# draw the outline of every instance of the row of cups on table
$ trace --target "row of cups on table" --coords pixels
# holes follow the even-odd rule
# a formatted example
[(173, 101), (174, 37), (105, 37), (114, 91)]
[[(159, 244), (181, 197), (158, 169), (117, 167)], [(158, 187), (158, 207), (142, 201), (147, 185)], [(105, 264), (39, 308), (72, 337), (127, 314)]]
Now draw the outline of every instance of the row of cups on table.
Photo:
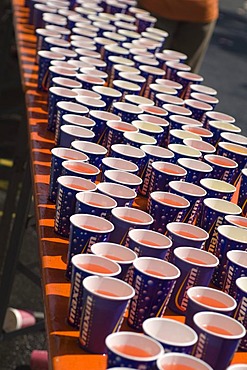
[[(148, 113), (155, 114), (161, 117), (164, 117), (169, 118), (166, 116), (170, 116), (172, 114), (168, 114), (167, 111), (164, 111), (162, 113), (163, 100), (161, 100), (166, 98), (163, 96), (158, 96), (156, 100), (156, 104), (159, 105), (161, 105), (161, 107), (153, 107), (152, 109), (152, 105), (146, 107), (142, 107), (146, 109), (144, 109), (141, 111), (136, 108), (142, 109), (143, 108), (141, 107), (136, 107), (138, 108), (133, 107), (133, 104), (132, 104), (135, 99), (133, 98), (129, 98), (133, 100), (131, 101), (130, 99), (131, 104), (127, 105), (120, 105), (123, 104), (127, 104), (125, 103), (114, 103), (113, 102), (113, 107), (117, 109), (117, 111), (115, 111), (115, 115), (117, 113), (118, 116), (122, 116), (122, 118), (123, 120), (128, 122), (129, 123), (133, 121), (134, 119), (138, 118), (137, 115), (137, 113), (141, 114), (142, 113)], [(89, 300), (91, 299), (87, 297), (85, 302), (85, 309), (83, 309), (83, 313), (86, 315), (82, 317), (85, 318), (85, 321), (83, 325), (82, 326), (82, 332), (80, 334), (80, 342), (83, 347), (83, 345), (84, 342), (83, 341), (87, 340), (87, 335), (91, 335), (93, 330), (98, 330), (97, 331), (97, 334), (99, 328), (97, 320), (94, 321), (94, 329), (90, 328), (89, 330), (89, 322), (88, 322), (91, 312), (90, 314), (90, 310), (92, 307), (92, 300)], [(126, 93), (133, 93), (132, 90), (128, 90), (128, 84), (129, 84), (133, 83), (133, 81), (129, 82), (130, 81), (125, 82), (124, 79), (124, 78), (128, 77), (129, 78), (133, 76), (128, 76), (124, 75), (123, 77), (123, 73), (125, 73), (120, 71), (116, 68), (116, 72), (117, 70), (119, 73), (120, 77), (124, 80), (122, 82), (121, 79), (119, 84), (116, 84), (115, 82), (115, 86), (113, 80), (115, 79), (109, 80), (107, 81), (111, 83), (112, 83), (114, 87), (118, 87), (118, 88), (126, 100)], [(73, 255), (77, 247), (80, 248), (81, 248), (81, 250), (80, 252), (85, 250), (85, 245), (83, 245), (82, 241), (81, 243), (82, 239), (79, 240), (77, 237), (76, 233), (72, 232), (70, 236), (70, 251)], [(52, 96), (51, 95), (53, 94), (53, 90), (51, 90), (49, 96), (49, 112), (52, 112), (52, 108), (53, 110), (53, 115), (52, 119), (50, 118), (49, 122), (52, 122), (53, 128), (52, 126), (48, 128), (54, 130), (54, 114), (56, 118), (57, 113), (56, 109), (56, 101), (54, 105), (54, 100)], [(93, 85), (97, 85), (96, 80), (97, 82), (97, 79), (95, 80), (92, 79), (90, 82), (90, 78), (86, 77), (86, 78), (82, 76), (81, 79), (82, 77), (81, 81), (83, 81), (82, 83), (82, 87), (90, 90), (93, 89)], [(90, 243), (94, 244), (93, 247), (95, 244), (96, 240), (97, 241), (95, 236), (97, 233), (98, 229), (100, 225), (100, 220), (97, 220), (95, 224), (93, 225), (91, 225), (91, 229), (93, 240), (86, 245), (86, 248), (90, 247)], [(151, 86), (150, 90), (148, 85), (148, 92), (143, 94), (152, 98), (156, 95), (156, 96), (159, 95), (154, 93), (159, 93), (161, 92), (156, 90), (160, 90), (155, 86)], [(57, 217), (61, 217), (63, 218), (61, 214), (61, 206), (64, 202), (62, 201), (62, 197), (61, 192), (60, 193), (60, 200), (58, 195), (57, 205), (56, 216), (56, 220), (57, 222)], [(188, 101), (187, 101), (189, 108), (197, 109), (197, 110), (196, 114), (198, 114), (198, 109), (202, 107), (204, 105), (200, 103), (196, 103)], [(138, 279), (132, 276), (132, 278), (136, 279), (135, 281), (137, 285), (135, 288), (135, 296), (132, 298), (131, 299), (132, 306), (131, 306), (134, 311), (136, 310), (136, 303), (134, 299), (138, 290)], [(178, 113), (182, 114), (183, 110), (184, 107), (180, 107), (180, 110), (178, 104), (178, 108), (168, 107), (166, 108), (171, 110), (171, 112), (168, 111), (170, 113)], [(120, 56), (121, 54), (121, 50), (116, 48), (116, 46), (112, 46), (114, 47), (106, 47), (104, 53), (105, 53), (104, 57), (107, 59), (107, 55), (106, 51), (110, 53), (113, 53), (114, 49), (120, 51)], [(155, 71), (154, 69), (152, 70), (153, 66), (152, 62), (151, 61), (151, 65), (152, 66), (148, 65), (148, 68), (144, 68), (144, 72), (148, 73), (150, 75), (153, 70), (154, 73)], [(134, 58), (137, 60), (134, 60), (140, 63), (141, 61), (143, 65), (143, 62), (147, 62), (147, 61), (144, 56), (144, 60), (143, 58), (142, 60), (143, 55), (139, 55), (139, 57), (141, 57), (141, 59), (139, 58), (135, 58), (134, 53), (133, 56), (133, 60)], [(74, 29), (74, 36), (84, 37), (86, 37), (81, 34), (86, 30), (82, 31), (78, 30), (80, 31)], [(176, 140), (179, 139), (179, 134), (181, 135), (180, 133), (176, 132), (171, 132), (171, 129), (170, 132), (170, 137), (172, 137), (172, 139), (175, 135)], [(82, 256), (79, 255), (74, 257), (76, 258), (74, 259), (78, 258), (94, 258), (90, 255), (86, 255), (83, 257), (83, 254)], [(189, 76), (190, 77), (192, 76), (188, 73), (186, 76), (186, 73), (188, 72), (178, 72), (179, 73), (184, 73), (185, 75), (180, 76), (178, 75), (179, 77), (184, 77), (188, 80)], [(78, 219), (82, 217), (81, 216), (83, 217), (84, 216), (79, 214), (79, 218), (78, 215), (74, 215), (75, 216), (71, 216), (71, 221), (73, 217), (73, 219), (75, 222), (76, 224), (76, 219), (77, 217)], [(178, 65), (177, 66), (175, 62), (175, 67), (174, 65), (169, 65), (168, 63), (168, 68), (170, 68), (172, 69), (174, 66), (175, 70), (178, 66), (178, 68), (184, 68), (179, 65)], [(175, 76), (171, 77), (172, 73), (173, 72), (169, 69), (167, 71), (167, 77), (174, 78), (174, 77)], [(74, 283), (74, 277), (73, 280), (72, 286), (76, 288), (74, 289), (78, 289), (78, 281)], [(79, 103), (89, 104), (89, 108), (92, 108), (92, 106), (90, 106), (90, 102), (87, 100), (82, 101), (84, 102), (80, 101)], [(70, 198), (71, 196), (72, 195), (67, 193), (66, 196), (65, 203), (66, 201), (67, 203)], [(41, 63), (42, 63), (44, 58), (43, 58), (45, 54), (41, 52), (41, 57), (39, 61)], [(140, 259), (136, 259), (136, 263), (139, 264), (143, 263), (143, 259), (141, 262)], [(98, 134), (98, 136), (96, 142), (100, 142), (101, 144), (101, 141), (97, 141), (101, 139), (101, 135)], [(80, 62), (88, 63), (86, 62), (90, 61), (92, 62), (92, 60), (87, 60), (83, 59), (85, 60), (80, 60)], [(200, 119), (202, 119), (202, 116), (207, 117), (205, 113), (205, 111), (204, 110), (202, 115), (201, 113)], [(202, 251), (198, 249), (197, 252), (193, 251), (193, 255), (195, 253), (199, 253), (198, 251), (202, 252), (203, 253), (208, 253), (204, 251)], [(138, 146), (140, 146), (142, 144), (147, 144), (147, 142), (139, 142), (137, 145)], [(161, 262), (167, 263), (166, 262), (159, 260), (161, 261), (153, 261), (157, 264), (159, 264)], [(55, 222), (55, 229), (57, 232), (58, 230), (58, 223), (56, 224)], [(145, 297), (147, 301), (150, 297), (150, 294), (149, 294), (145, 296)], [(99, 88), (103, 86), (100, 86), (101, 85), (102, 85), (106, 82), (103, 81), (103, 84), (101, 81), (100, 84), (99, 82)], [(102, 320), (102, 315), (101, 317), (100, 323), (101, 327), (103, 325)], [(120, 207), (117, 207), (116, 210), (121, 213)], [(155, 266), (156, 266), (154, 270), (157, 273), (158, 268), (156, 264)], [(183, 234), (182, 241), (182, 246), (184, 243), (184, 236)], [(66, 183), (65, 186), (65, 187), (69, 188), (69, 186), (67, 186), (71, 184)], [(101, 290), (101, 292), (99, 294), (100, 297), (100, 294), (102, 299), (102, 294), (104, 297), (104, 293), (103, 294)], [(61, 91), (60, 89), (60, 92), (65, 94), (66, 92), (65, 90)], [(214, 206), (210, 209), (213, 209), (214, 212), (212, 212), (214, 215), (215, 211)], [(74, 50), (76, 46), (79, 46), (75, 44), (74, 43), (73, 48)], [(44, 40), (46, 43), (53, 40)], [(117, 364), (111, 363), (110, 366), (114, 365), (114, 366), (119, 364)], [(133, 145), (133, 141), (134, 141), (135, 145), (136, 145), (135, 139), (133, 140), (131, 144)], [(83, 243), (85, 240), (85, 235), (83, 235)], [(76, 293), (78, 293), (78, 291), (75, 291), (74, 297), (76, 297)], [(179, 96), (186, 97), (186, 95), (182, 94)], [(87, 221), (89, 218), (91, 218), (86, 215), (84, 215), (85, 217), (87, 217)], [(119, 225), (118, 225), (117, 229), (119, 232), (120, 228)], [(187, 236), (187, 240), (190, 239), (191, 239), (191, 234), (188, 239), (188, 235)], [(232, 353), (235, 351), (232, 348), (232, 352), (230, 351), (227, 352)], [(101, 109), (105, 109), (105, 106), (101, 106)], [(173, 239), (173, 246), (175, 249), (175, 244)], [(121, 31), (119, 34), (122, 36), (124, 36), (124, 33), (121, 34)], [(148, 276), (149, 280), (151, 280), (150, 275), (148, 275), (146, 274)], [(103, 69), (104, 67), (105, 69), (105, 65), (101, 64)], [(211, 112), (211, 114), (213, 113), (217, 115), (217, 112)], [(68, 181), (72, 181), (73, 183), (73, 179), (68, 179)], [(222, 211), (222, 207), (218, 207), (221, 209), (217, 211)], [(177, 222), (175, 226), (175, 227), (178, 226), (179, 223)], [(88, 349), (90, 348), (85, 345), (84, 346), (84, 347)], [(194, 119), (199, 116), (197, 115), (195, 116), (194, 114)], [(72, 307), (75, 302), (73, 300), (72, 302)], [(110, 76), (112, 76), (112, 71), (110, 71)], [(139, 88), (138, 91), (139, 93), (141, 90), (141, 88)], [(68, 147), (69, 146), (70, 146), (72, 139), (69, 143)], [(130, 277), (129, 275), (128, 280), (130, 283)], [(141, 101), (137, 99), (136, 102), (140, 102)], [(212, 222), (212, 217), (210, 217), (210, 221)], [(120, 314), (119, 320), (121, 321), (121, 316)], [(76, 225), (76, 227), (79, 226), (79, 229), (81, 225)], [(75, 39), (71, 41), (79, 41)], [(149, 81), (148, 83), (149, 85), (152, 81)], [(176, 253), (180, 252), (179, 251), (178, 248)], [(79, 268), (79, 271), (84, 271), (81, 269)], [(84, 14), (83, 11), (79, 14)], [(81, 28), (86, 28), (85, 25)], [(88, 41), (84, 39), (83, 41), (85, 42)], [(84, 68), (89, 67), (84, 65)], [(104, 302), (106, 301), (105, 297), (104, 299), (103, 298)], [(95, 76), (97, 74), (96, 70), (95, 72)], [(162, 76), (155, 76), (156, 78)], [(84, 230), (83, 228), (83, 234), (85, 234)], [(86, 58), (84, 57), (83, 56), (79, 58)], [(82, 233), (81, 229), (80, 228), (80, 233)], [(122, 180), (119, 181), (123, 181), (123, 177), (122, 176)], [(231, 239), (232, 237), (232, 233), (230, 237)], [(160, 279), (156, 277), (155, 277), (155, 279)], [(226, 362), (224, 366), (227, 366)], [(96, 63), (96, 65), (99, 64), (101, 63)], [(52, 81), (54, 78), (55, 77), (52, 77)], [(174, 266), (171, 264), (170, 264), (171, 266), (168, 267)], [(85, 292), (87, 289), (87, 287), (84, 292), (86, 294)], [(85, 68), (84, 71), (80, 71), (83, 72), (85, 72)], [(79, 81), (77, 82), (80, 82), (80, 79), (78, 79)], [(188, 233), (188, 230), (184, 232), (186, 232)], [(167, 305), (168, 301), (168, 299), (166, 303)], [(164, 310), (165, 306), (165, 304), (163, 308)], [(109, 356), (109, 360), (110, 358), (112, 356)], [(88, 55), (88, 54), (85, 53), (85, 55)], [(50, 75), (50, 80), (51, 80), (51, 76)], [(135, 79), (138, 80), (138, 77)], [(68, 113), (72, 113), (70, 112), (65, 112)], [(152, 273), (151, 276), (153, 279)], [(113, 298), (109, 299), (112, 300), (113, 300)], [(117, 322), (118, 325), (120, 323), (118, 322)], [(234, 346), (235, 350), (236, 350), (236, 345), (235, 348)], [(122, 55), (126, 55), (128, 54), (124, 54)], [(164, 78), (164, 74), (163, 72), (163, 76)], [(177, 81), (174, 83), (178, 83)], [(101, 89), (101, 91), (105, 91), (103, 90)], [(63, 115), (59, 118), (63, 117)], [(80, 190), (84, 190), (86, 189), (82, 189)], [(82, 192), (82, 196), (83, 198), (83, 194)], [(137, 231), (139, 230), (135, 230), (133, 231)], [(229, 237), (228, 233), (227, 236), (228, 237)], [(94, 332), (96, 335), (96, 331)], [(201, 343), (200, 341), (200, 345), (202, 345)], [(120, 356), (116, 356), (114, 357), (118, 357)], [(45, 47), (49, 47), (49, 44), (48, 46)], [(140, 104), (135, 103), (138, 105)], [(116, 106), (116, 104), (117, 104), (119, 105)], [(62, 178), (65, 180), (67, 179)], [(237, 270), (239, 267), (238, 265)], [(48, 82), (49, 80), (49, 79), (47, 80)], [(109, 89), (108, 92), (110, 92)], [(61, 100), (61, 98), (58, 99)], [(177, 102), (179, 102), (178, 99)], [(52, 107), (54, 107), (55, 104), (55, 108)], [(186, 106), (185, 109), (187, 109)], [(76, 137), (77, 139), (79, 138), (77, 137)], [(65, 216), (64, 216), (65, 218), (67, 217)], [(126, 221), (127, 220), (123, 221), (126, 222)], [(193, 225), (190, 226), (193, 227)], [(73, 227), (74, 226), (70, 227), (73, 228)], [(94, 230), (92, 228), (93, 226)], [(239, 261), (240, 260), (236, 261), (239, 262)], [(111, 261), (111, 262), (115, 263), (112, 261)], [(92, 288), (95, 289), (95, 288), (96, 287)], [(116, 354), (119, 355), (119, 353)], [(127, 34), (128, 36), (128, 31)], [(55, 71), (50, 71), (53, 72)], [(122, 75), (120, 75), (121, 74), (122, 72)], [(154, 76), (153, 79), (154, 81)], [(42, 83), (41, 86), (42, 88)], [(153, 95), (148, 95), (151, 94)], [(113, 113), (114, 115), (114, 110)], [(210, 126), (205, 126), (208, 127)], [(128, 139), (128, 134), (127, 137)], [(164, 184), (164, 179), (163, 182)], [(160, 189), (155, 189), (158, 190)], [(160, 207), (160, 202), (159, 205)], [(126, 239), (126, 234), (125, 237)], [(74, 258), (73, 256), (72, 259)], [(140, 270), (140, 265), (139, 268)], [(192, 268), (191, 271), (193, 270)], [(85, 283), (86, 285), (86, 280)], [(72, 296), (73, 298), (73, 293)], [(93, 299), (92, 296), (91, 298)], [(243, 336), (243, 331), (242, 334)], [(238, 340), (240, 339), (239, 337)], [(229, 363), (229, 358), (228, 361)], [(113, 36), (112, 34), (111, 36)], [(82, 66), (81, 68), (83, 68)], [(148, 77), (150, 77), (149, 75)], [(148, 79), (150, 80), (150, 78)], [(190, 82), (192, 82), (191, 80)], [(88, 83), (89, 81), (89, 85)], [(96, 92), (95, 90), (94, 92)], [(94, 106), (93, 108), (95, 108)], [(73, 113), (75, 113), (74, 111)], [(209, 114), (208, 112), (207, 114)], [(176, 143), (175, 145), (177, 145)], [(125, 176), (127, 176), (126, 174)], [(64, 185), (63, 183), (62, 185)], [(63, 188), (62, 190), (64, 190)], [(78, 188), (77, 190), (79, 190)], [(90, 190), (92, 190), (91, 188)], [(136, 211), (135, 209), (134, 211)], [(187, 227), (186, 225), (185, 227)], [(56, 229), (57, 226), (57, 230)], [(127, 231), (129, 231), (128, 229)], [(235, 260), (234, 262), (236, 262)], [(143, 274), (145, 275), (145, 273)], [(102, 291), (104, 292), (104, 290)], [(133, 307), (134, 305), (134, 309)], [(116, 326), (116, 322), (115, 325)], [(218, 368), (217, 366), (216, 368)], [(112, 30), (113, 32), (113, 29)], [(130, 37), (130, 34), (129, 35)], [(133, 34), (132, 35), (133, 37)], [(139, 38), (138, 39), (139, 41)], [(133, 45), (132, 46), (133, 48)], [(152, 50), (152, 47), (151, 48)], [(90, 51), (90, 48), (89, 49)], [(165, 56), (165, 53), (164, 54)], [(95, 57), (95, 54), (94, 55)], [(138, 57), (138, 54), (137, 56)], [(141, 67), (140, 68), (141, 70)], [(121, 68), (120, 69), (121, 71)], [(109, 69), (108, 70), (109, 72)], [(140, 78), (139, 79), (140, 81)], [(202, 82), (202, 79), (201, 80)], [(56, 90), (55, 91), (56, 93)], [(164, 93), (164, 90), (163, 91)], [(193, 96), (192, 97), (193, 99)], [(115, 107), (114, 105), (115, 104)], [(85, 108), (85, 105), (84, 106)], [(86, 107), (87, 109), (87, 106)], [(110, 109), (111, 111), (111, 108)], [(105, 124), (106, 126), (106, 123)], [(184, 141), (184, 138), (183, 139)], [(242, 157), (241, 158), (242, 160)], [(84, 183), (85, 185), (85, 182)], [(73, 186), (72, 187), (73, 189)], [(162, 191), (161, 192), (162, 194)], [(91, 194), (90, 195), (91, 197)], [(174, 199), (173, 200), (174, 202)], [(212, 207), (212, 204), (211, 205)], [(167, 213), (167, 210), (166, 211)], [(112, 212), (113, 214), (113, 211)], [(128, 211), (127, 212), (128, 214)], [(121, 225), (121, 222), (120, 223)], [(90, 231), (90, 228), (89, 229)], [(142, 233), (142, 230), (141, 231)], [(119, 235), (118, 236), (119, 238)], [(181, 238), (181, 235), (180, 236)], [(73, 238), (75, 239), (72, 239)], [(125, 242), (124, 243), (125, 245)], [(174, 253), (175, 255), (175, 252)], [(149, 261), (150, 263), (150, 260)], [(235, 269), (236, 271), (236, 268)], [(140, 281), (139, 282), (140, 284)], [(115, 282), (114, 283), (115, 285)], [(123, 314), (123, 311), (122, 312)], [(95, 316), (94, 317), (95, 319)], [(241, 337), (241, 334), (240, 335)], [(200, 352), (200, 349), (199, 350)], [(223, 367), (222, 368), (223, 370)]]

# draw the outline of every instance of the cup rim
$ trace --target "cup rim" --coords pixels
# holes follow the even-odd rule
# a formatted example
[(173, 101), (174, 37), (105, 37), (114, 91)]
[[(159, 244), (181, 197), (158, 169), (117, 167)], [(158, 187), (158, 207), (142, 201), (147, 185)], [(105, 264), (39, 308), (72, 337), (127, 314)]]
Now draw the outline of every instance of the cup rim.
[[(195, 287), (191, 287), (187, 290), (187, 294), (189, 298), (190, 299), (197, 304), (205, 308), (209, 308), (210, 306), (210, 310), (215, 311), (219, 311), (226, 312), (234, 310), (237, 306), (237, 303), (233, 297), (232, 297), (228, 294), (220, 290), (215, 289), (210, 287), (200, 286), (193, 286)], [(193, 292), (197, 290), (199, 290), (207, 292), (215, 292), (220, 295), (232, 302), (231, 306), (222, 308), (214, 307), (197, 301), (193, 296)], [(206, 294), (205, 297), (207, 297)]]
[[(141, 210), (135, 208), (125, 207), (117, 207), (113, 209), (112, 208), (111, 214), (119, 220), (121, 221), (129, 224), (130, 223), (138, 226), (139, 225), (150, 225), (153, 223), (153, 219), (152, 216), (145, 212)], [(129, 221), (122, 218), (117, 214), (115, 213), (120, 211), (122, 210), (126, 210), (130, 212), (138, 212), (139, 215), (142, 215), (149, 218), (149, 221), (141, 222)]]

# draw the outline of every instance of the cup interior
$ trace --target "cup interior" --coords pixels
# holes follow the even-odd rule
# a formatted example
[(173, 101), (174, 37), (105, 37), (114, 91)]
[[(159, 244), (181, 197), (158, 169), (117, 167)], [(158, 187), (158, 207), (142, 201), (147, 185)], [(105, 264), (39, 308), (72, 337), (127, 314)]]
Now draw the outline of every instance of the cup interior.
[(133, 262), (137, 257), (136, 253), (130, 249), (118, 244), (112, 243), (103, 242), (99, 243), (95, 243), (91, 248), (92, 253), (108, 258), (111, 260), (115, 261), (121, 265), (122, 264), (129, 264)]
[(163, 260), (151, 257), (138, 257), (133, 263), (134, 267), (140, 272), (146, 275), (150, 276), (164, 280), (176, 279), (180, 276), (180, 272), (178, 268), (174, 265), (168, 262), (164, 261)]

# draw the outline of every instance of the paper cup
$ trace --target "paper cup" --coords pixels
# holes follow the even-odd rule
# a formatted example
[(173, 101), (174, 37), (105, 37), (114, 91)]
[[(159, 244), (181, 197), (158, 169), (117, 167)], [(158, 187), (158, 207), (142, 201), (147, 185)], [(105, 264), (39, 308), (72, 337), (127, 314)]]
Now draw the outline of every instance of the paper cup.
[(185, 180), (188, 182), (195, 183), (193, 184), (199, 185), (200, 183), (200, 179), (203, 177), (211, 176), (210, 175), (213, 170), (213, 168), (209, 165), (208, 164), (198, 160), (186, 158), (179, 158), (177, 163), (186, 169), (187, 173)]
[(230, 184), (225, 181), (220, 180), (211, 178), (204, 178), (200, 180), (200, 184), (207, 192), (207, 197), (212, 198), (219, 198), (223, 199), (228, 200), (230, 201), (232, 197), (236, 190), (236, 187)]
[(75, 160), (67, 160), (62, 163), (62, 175), (71, 176), (76, 176), (91, 180), (92, 182), (96, 182), (96, 177), (99, 175), (100, 171), (96, 166), (92, 165), (89, 163), (85, 163), (85, 161)]
[(161, 317), (164, 313), (177, 280), (180, 275), (179, 269), (173, 265), (160, 259), (149, 257), (140, 257), (133, 262), (134, 270), (132, 286), (135, 290), (135, 296), (131, 299), (128, 316), (128, 325), (137, 330), (142, 330), (142, 325), (145, 320), (150, 317)]
[(182, 144), (169, 144), (168, 147), (168, 149), (172, 151), (174, 154), (174, 156), (172, 160), (173, 163), (176, 163), (178, 159), (183, 157), (187, 157), (195, 159), (199, 159), (201, 156), (202, 155), (200, 151), (196, 149), (192, 148)]
[(118, 207), (112, 210), (112, 222), (115, 227), (115, 232), (112, 233), (110, 239), (111, 242), (117, 243), (128, 247), (129, 243), (129, 236), (128, 234), (131, 229), (138, 228), (149, 229), (150, 225), (153, 223), (153, 219), (150, 215), (145, 212), (138, 209), (131, 208), (125, 207)]
[(211, 366), (210, 366), (205, 362), (201, 360), (200, 359), (190, 355), (175, 353), (167, 353), (159, 358), (157, 361), (157, 366), (159, 370), (163, 370), (168, 369), (175, 366), (179, 369), (179, 367), (182, 369), (187, 367), (188, 369), (195, 370), (213, 370)]
[[(238, 321), (243, 325), (244, 325), (245, 329), (247, 328), (247, 312), (246, 308), (247, 294), (247, 277), (241, 277), (236, 280), (236, 300), (238, 304), (237, 309), (236, 309), (234, 314), (234, 318)], [(245, 336), (241, 341), (239, 347), (241, 349), (246, 350), (247, 344), (247, 335), (245, 335)]]
[(187, 247), (179, 247), (174, 249), (174, 264), (178, 267), (181, 272), (181, 274), (179, 278), (169, 302), (169, 308), (173, 311), (179, 314), (186, 314), (188, 307), (188, 297), (187, 292), (190, 287), (199, 286), (208, 286), (209, 284), (215, 268), (219, 262), (218, 258), (210, 253), (197, 248)]
[(247, 252), (243, 250), (231, 250), (226, 253), (227, 261), (225, 279), (223, 283), (223, 291), (229, 294), (235, 298), (237, 294), (236, 289), (236, 281), (239, 277), (243, 277), (246, 276), (247, 270)]
[(75, 204), (76, 200), (75, 196), (77, 192), (84, 191), (96, 191), (96, 185), (89, 180), (85, 179), (75, 176), (60, 176), (57, 180), (58, 184), (58, 188), (56, 202), (56, 207), (55, 220), (54, 231), (58, 234), (65, 237), (69, 237), (70, 220), (70, 216), (75, 213)]
[(70, 148), (71, 147), (71, 143), (76, 140), (89, 141), (93, 140), (94, 136), (95, 136), (94, 132), (90, 130), (83, 127), (81, 127), (70, 125), (62, 125), (60, 131), (60, 139), (59, 146)]
[(236, 174), (238, 173), (238, 163), (229, 158), (223, 156), (212, 154), (208, 154), (204, 156), (204, 160), (209, 164), (210, 164), (213, 169), (212, 173), (211, 174), (212, 178), (213, 178), (231, 183), (235, 181)]
[[(106, 348), (105, 341), (106, 337), (114, 331), (118, 331), (121, 325), (124, 312), (129, 300), (134, 294), (133, 288), (123, 281), (109, 277), (104, 277), (92, 276), (84, 279), (83, 284), (84, 290), (83, 299), (84, 305), (83, 303), (81, 322), (79, 337), (79, 342), (81, 347), (86, 350), (93, 353), (106, 353)], [(104, 312), (104, 320), (101, 319)]]
[(91, 249), (93, 254), (105, 257), (109, 259), (118, 263), (121, 268), (121, 272), (118, 274), (117, 278), (124, 280), (126, 275), (127, 274), (129, 269), (132, 265), (134, 261), (137, 257), (136, 253), (128, 248), (125, 247), (118, 244), (102, 242), (103, 243), (97, 243), (93, 245)]
[[(124, 366), (133, 368), (135, 367), (140, 369), (146, 370), (154, 368), (156, 361), (163, 352), (163, 348), (158, 342), (151, 338), (141, 334), (128, 332), (121, 332), (119, 333), (112, 333), (106, 338), (106, 342), (108, 358), (107, 365), (111, 368), (115, 366), (120, 366), (122, 370)], [(131, 351), (126, 353), (126, 349), (128, 349)]]
[(27, 327), (34, 325), (36, 321), (35, 317), (31, 312), (10, 307), (8, 307), (4, 318), (3, 326), (2, 330), (6, 333), (12, 332)]
[(237, 304), (234, 298), (227, 294), (221, 291), (212, 288), (200, 286), (195, 286), (187, 289), (188, 303), (186, 313), (186, 318), (185, 323), (190, 326), (193, 326), (193, 317), (197, 312), (208, 311), (216, 312), (221, 313), (227, 315), (231, 315), (236, 308)]
[(194, 328), (199, 337), (194, 353), (195, 357), (198, 357), (210, 364), (214, 369), (223, 370), (228, 366), (238, 346), (240, 340), (245, 334), (245, 329), (238, 321), (225, 315), (211, 312), (201, 312), (194, 315)]
[(154, 257), (163, 260), (166, 254), (172, 243), (170, 239), (163, 235), (157, 232), (149, 230), (141, 229), (134, 229), (129, 231), (129, 248), (135, 252), (139, 257)]
[(199, 150), (202, 154), (203, 156), (207, 154), (213, 154), (216, 152), (216, 148), (211, 144), (203, 141), (202, 140), (190, 139), (184, 139), (183, 141), (183, 145), (184, 144), (195, 149)]
[(159, 318), (149, 318), (143, 322), (143, 330), (145, 334), (160, 342), (164, 349), (165, 353), (174, 352), (182, 353), (191, 354), (194, 346), (198, 339), (196, 332), (188, 326), (176, 321), (172, 319), (164, 318)]
[(135, 190), (123, 185), (121, 185), (114, 183), (102, 182), (104, 183), (99, 183), (97, 186), (97, 191), (103, 194), (108, 195), (116, 201), (119, 208), (120, 207), (124, 206), (127, 207), (131, 207), (132, 204), (137, 195), (135, 191)]
[(123, 136), (124, 132), (129, 132), (127, 131), (134, 132), (138, 132), (138, 129), (131, 124), (123, 121), (111, 120), (106, 122), (106, 129), (103, 140), (102, 144), (107, 148), (108, 154), (110, 153), (111, 147), (114, 143), (120, 143), (118, 144), (124, 143), (124, 138)]
[(85, 141), (74, 141), (71, 143), (71, 147), (76, 150), (80, 151), (86, 154), (89, 158), (89, 162), (99, 168), (101, 168), (102, 159), (105, 157), (107, 150), (102, 146), (98, 144)]
[(80, 324), (81, 314), (82, 316), (83, 296), (83, 281), (86, 277), (94, 275), (101, 276), (106, 276), (113, 277), (117, 275), (121, 272), (121, 268), (116, 262), (108, 260), (108, 259), (100, 256), (81, 254), (79, 254), (72, 257), (72, 268), (71, 285), (69, 302), (68, 315), (68, 323), (72, 326), (78, 329)]

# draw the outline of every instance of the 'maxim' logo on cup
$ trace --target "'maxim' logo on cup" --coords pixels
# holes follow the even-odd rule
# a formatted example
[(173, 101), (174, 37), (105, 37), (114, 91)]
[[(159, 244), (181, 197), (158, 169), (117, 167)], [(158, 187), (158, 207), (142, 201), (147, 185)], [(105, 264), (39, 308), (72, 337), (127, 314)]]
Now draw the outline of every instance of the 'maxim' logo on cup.
[(221, 180), (224, 181), (228, 182), (229, 180), (230, 174), (230, 170), (226, 170), (228, 171), (225, 171)]
[(234, 318), (242, 324), (244, 324), (245, 318), (246, 320), (247, 308), (247, 297), (243, 297), (243, 298), (240, 302), (236, 311)]
[(140, 275), (137, 275), (135, 281), (135, 296), (132, 298), (131, 303), (129, 314), (129, 320), (130, 324), (134, 324), (135, 316), (138, 302), (139, 298), (139, 295), (141, 291), (142, 283), (142, 279)]
[(61, 208), (62, 204), (63, 196), (64, 191), (61, 189), (60, 188), (58, 195), (57, 201), (56, 212), (55, 225), (54, 227), (55, 231), (58, 231), (59, 226), (59, 222), (61, 214)]
[(85, 303), (85, 308), (82, 317), (82, 323), (81, 328), (82, 326), (82, 331), (81, 335), (79, 339), (82, 346), (84, 346), (86, 345), (89, 338), (90, 328), (91, 318), (93, 307), (93, 298), (92, 296), (88, 296)]
[(81, 285), (81, 281), (82, 277), (81, 277), (80, 273), (77, 272), (75, 275), (75, 279), (74, 281), (72, 294), (70, 306), (69, 321), (72, 323), (74, 323), (76, 319), (77, 308), (78, 302), (78, 298)]
[(83, 253), (91, 253), (91, 246), (96, 243), (97, 239), (97, 237), (96, 236), (92, 236), (87, 242), (82, 249), (80, 253), (82, 254)]
[(107, 151), (109, 151), (111, 147), (112, 143), (113, 131), (110, 129), (108, 132), (106, 146)]
[[(175, 300), (176, 307), (183, 311), (186, 311), (188, 303), (188, 297), (187, 293), (188, 289), (194, 286), (197, 278), (198, 270), (197, 268), (192, 268), (190, 272), (187, 274), (185, 278), (181, 284), (179, 289), (176, 295)], [(179, 303), (180, 297), (182, 294), (181, 304)]]
[(151, 84), (153, 80), (153, 76), (151, 75), (149, 75), (146, 81), (145, 86), (145, 92), (144, 97), (148, 97), (149, 95), (150, 88), (150, 84)]
[(192, 224), (198, 219), (199, 215), (200, 208), (201, 204), (201, 199), (198, 199), (195, 203), (193, 207), (192, 206), (192, 211), (187, 222), (185, 219), (184, 222), (186, 222), (190, 224)]
[(153, 159), (149, 159), (146, 169), (145, 177), (143, 187), (142, 186), (142, 191), (143, 195), (147, 194), (148, 189), (151, 175), (152, 171), (152, 167)]
[[(213, 233), (208, 250), (209, 253), (215, 254), (216, 246), (217, 248), (218, 238), (218, 228), (223, 222), (223, 217), (221, 216), (219, 217), (218, 217), (215, 223), (212, 227), (211, 230), (214, 229)], [(210, 230), (209, 233), (210, 235)]]
[(202, 333), (199, 334), (198, 342), (196, 348), (196, 350), (194, 356), (200, 359), (202, 358), (204, 354), (205, 346), (207, 343), (206, 335)]
[(224, 285), (224, 292), (229, 293), (230, 288), (232, 283), (234, 272), (234, 267), (232, 266), (230, 266), (227, 272), (227, 274)]

